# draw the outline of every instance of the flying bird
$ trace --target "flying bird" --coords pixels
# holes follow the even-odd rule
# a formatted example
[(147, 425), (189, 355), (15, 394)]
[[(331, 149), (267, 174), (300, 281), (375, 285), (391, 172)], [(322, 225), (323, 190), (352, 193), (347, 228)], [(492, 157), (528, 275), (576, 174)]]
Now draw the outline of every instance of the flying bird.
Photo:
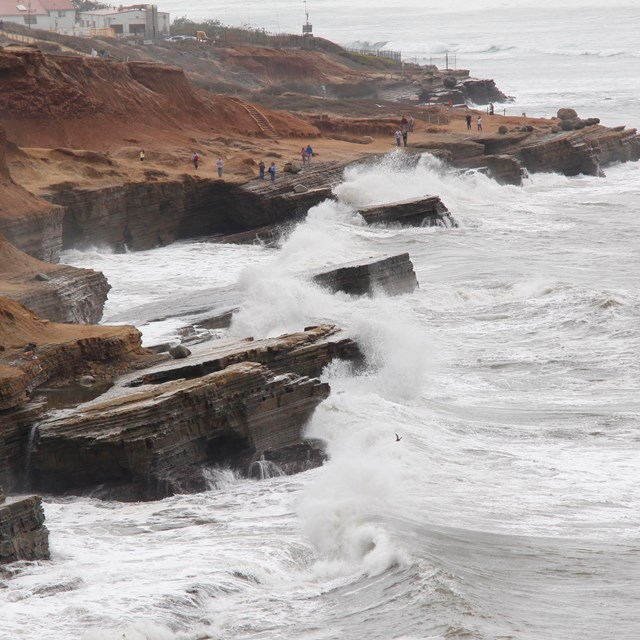
[(399, 442), (402, 438), (403, 437), (399, 436), (396, 432), (395, 437), (396, 435), (396, 442)]

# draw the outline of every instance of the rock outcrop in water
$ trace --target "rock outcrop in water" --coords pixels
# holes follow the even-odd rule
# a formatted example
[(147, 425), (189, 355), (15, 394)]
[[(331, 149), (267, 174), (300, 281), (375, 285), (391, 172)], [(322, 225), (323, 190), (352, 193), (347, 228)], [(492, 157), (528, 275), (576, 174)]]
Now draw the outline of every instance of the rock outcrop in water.
[(48, 531), (44, 525), (44, 513), (41, 499), (36, 496), (5, 499), (0, 487), (0, 564), (12, 562), (19, 560), (40, 560), (49, 558)]
[(354, 359), (359, 355), (356, 345), (331, 326), (323, 325), (302, 332), (264, 340), (227, 341), (207, 344), (187, 359), (167, 362), (133, 378), (124, 379), (104, 396), (82, 406), (72, 413), (62, 412), (40, 422), (31, 458), (31, 478), (34, 486), (45, 487), (50, 491), (88, 491), (100, 486), (100, 494), (125, 499), (153, 499), (179, 492), (201, 490), (206, 486), (203, 465), (217, 464), (237, 467), (246, 473), (253, 462), (264, 459), (279, 459), (289, 472), (317, 464), (322, 459), (316, 448), (303, 439), (303, 429), (317, 405), (328, 396), (329, 386), (315, 378), (333, 358)]
[(368, 224), (394, 224), (402, 226), (411, 226), (424, 227), (437, 226), (449, 228), (457, 227), (457, 224), (446, 207), (438, 196), (426, 196), (407, 200), (366, 207), (361, 207), (357, 210)]
[(419, 286), (413, 266), (408, 253), (372, 260), (366, 260), (356, 261), (339, 266), (329, 271), (314, 276), (313, 281), (334, 292), (341, 291), (353, 295), (372, 295), (379, 291), (392, 295), (412, 292)]

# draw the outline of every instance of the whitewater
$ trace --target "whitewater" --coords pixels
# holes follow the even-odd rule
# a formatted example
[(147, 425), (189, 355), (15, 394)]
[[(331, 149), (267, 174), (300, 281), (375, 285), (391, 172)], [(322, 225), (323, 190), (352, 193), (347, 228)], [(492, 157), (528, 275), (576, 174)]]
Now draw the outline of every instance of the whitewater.
[[(186, 242), (151, 251), (115, 255), (101, 248), (66, 252), (62, 261), (104, 271), (112, 286), (103, 322), (133, 318), (141, 305), (162, 304), (172, 318), (142, 326), (146, 345), (177, 338), (178, 329), (188, 322), (173, 301), (177, 293), (202, 295), (217, 287), (236, 285), (243, 300), (228, 333), (269, 337), (322, 321), (337, 323), (358, 340), (368, 361), (364, 372), (337, 361), (322, 374), (333, 394), (317, 408), (307, 433), (325, 441), (330, 460), (321, 468), (297, 475), (246, 481), (223, 469), (209, 469), (209, 491), (139, 504), (44, 496), (53, 559), (49, 562), (14, 564), (11, 576), (0, 577), (0, 638), (51, 640), (250, 640), (438, 640), (456, 638), (535, 640), (636, 639), (640, 628), (640, 434), (640, 322), (639, 220), (640, 166), (633, 162), (606, 168), (607, 178), (534, 173), (522, 187), (501, 186), (475, 171), (454, 171), (427, 154), (410, 170), (392, 153), (377, 166), (349, 169), (335, 191), (338, 200), (321, 203), (275, 248)], [(457, 48), (459, 61), (516, 97), (507, 112), (546, 116), (565, 106), (609, 124), (640, 125), (640, 54), (631, 26), (640, 16), (640, 8), (625, 2), (599, 6), (596, 2), (535, 3), (472, 3), (459, 0), (435, 11), (416, 2), (403, 3), (401, 15), (381, 3), (309, 3), (315, 30), (346, 44), (352, 39), (382, 41), (421, 59)], [(298, 276), (302, 270), (409, 251), (421, 287), (411, 295), (357, 298), (324, 292)], [(456, 229), (367, 227), (354, 207), (423, 195), (438, 194), (461, 226)], [(300, 5), (281, 3), (253, 7), (251, 21), (272, 30), (274, 6), (282, 23), (301, 13)], [(244, 22), (245, 2), (219, 10), (223, 22)], [(188, 10), (210, 18), (211, 5), (194, 1)], [(159, 4), (176, 15), (187, 12), (183, 2)]]

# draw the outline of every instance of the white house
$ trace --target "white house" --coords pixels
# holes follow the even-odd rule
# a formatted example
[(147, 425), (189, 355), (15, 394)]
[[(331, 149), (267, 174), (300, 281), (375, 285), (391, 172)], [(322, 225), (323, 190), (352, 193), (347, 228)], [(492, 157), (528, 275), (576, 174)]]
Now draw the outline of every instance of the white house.
[(0, 0), (0, 19), (5, 23), (15, 23), (37, 29), (55, 31), (66, 34), (73, 34), (76, 20), (76, 11), (71, 0)]
[(131, 5), (133, 6), (78, 12), (78, 34), (83, 35), (91, 35), (91, 31), (97, 29), (112, 29), (116, 36), (135, 36), (152, 39), (170, 35), (170, 14), (158, 11), (156, 5)]

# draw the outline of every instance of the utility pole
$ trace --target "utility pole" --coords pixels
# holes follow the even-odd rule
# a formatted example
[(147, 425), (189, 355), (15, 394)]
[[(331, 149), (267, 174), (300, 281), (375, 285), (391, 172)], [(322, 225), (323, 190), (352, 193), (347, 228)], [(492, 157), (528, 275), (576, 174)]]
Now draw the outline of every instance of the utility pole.
[(306, 50), (311, 48), (312, 30), (312, 26), (309, 22), (309, 14), (307, 8), (307, 2), (308, 1), (304, 0), (305, 14), (306, 20), (304, 25), (302, 29), (303, 33), (303, 46)]
[(29, 0), (28, 3), (28, 11), (27, 9), (28, 18), (27, 23), (28, 21), (28, 28), (31, 29), (31, 0)]

